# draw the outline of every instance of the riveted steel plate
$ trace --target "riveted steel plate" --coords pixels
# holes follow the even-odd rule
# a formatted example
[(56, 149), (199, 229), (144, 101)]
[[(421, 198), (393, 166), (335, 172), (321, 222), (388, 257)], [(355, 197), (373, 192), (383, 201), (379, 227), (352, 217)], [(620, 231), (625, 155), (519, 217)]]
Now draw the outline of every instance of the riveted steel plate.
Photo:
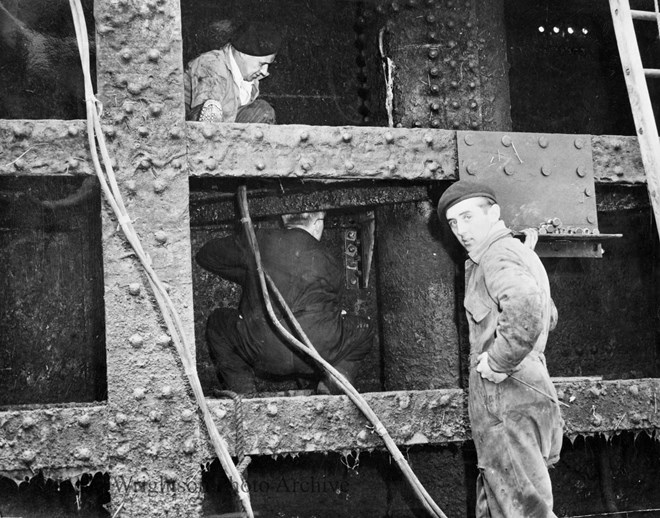
[[(511, 229), (520, 230), (531, 227), (536, 228), (554, 218), (559, 218), (562, 228), (590, 235), (598, 232), (591, 143), (590, 135), (483, 132), (459, 131), (457, 135), (459, 179), (469, 179), (487, 184), (495, 190), (502, 210), (502, 218)], [(541, 256), (572, 257), (602, 257), (602, 248), (598, 242), (577, 240), (567, 241), (556, 240), (545, 242), (542, 235), (535, 251)]]

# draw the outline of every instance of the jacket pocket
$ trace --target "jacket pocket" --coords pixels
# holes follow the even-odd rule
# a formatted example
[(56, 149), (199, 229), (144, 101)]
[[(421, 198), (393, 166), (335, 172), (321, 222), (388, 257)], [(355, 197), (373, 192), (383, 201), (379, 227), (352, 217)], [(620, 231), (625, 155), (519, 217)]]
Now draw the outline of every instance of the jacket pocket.
[(477, 323), (483, 321), (486, 316), (490, 313), (491, 307), (481, 301), (479, 297), (475, 296), (470, 296), (465, 299), (464, 306), (470, 317)]

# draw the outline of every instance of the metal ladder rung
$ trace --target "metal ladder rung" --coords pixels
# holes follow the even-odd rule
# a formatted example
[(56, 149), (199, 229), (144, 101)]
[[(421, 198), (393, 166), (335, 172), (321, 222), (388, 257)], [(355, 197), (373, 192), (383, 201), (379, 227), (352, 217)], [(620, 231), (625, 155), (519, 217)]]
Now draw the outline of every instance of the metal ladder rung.
[(645, 77), (650, 78), (660, 78), (660, 69), (644, 69), (644, 71)]
[(634, 20), (652, 21), (656, 21), (656, 16), (655, 12), (636, 10), (630, 10), (631, 15)]

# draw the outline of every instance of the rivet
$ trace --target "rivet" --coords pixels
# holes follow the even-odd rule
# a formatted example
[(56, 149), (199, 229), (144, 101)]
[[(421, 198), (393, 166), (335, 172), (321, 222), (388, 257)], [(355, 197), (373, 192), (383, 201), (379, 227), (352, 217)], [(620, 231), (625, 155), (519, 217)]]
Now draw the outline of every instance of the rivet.
[(584, 166), (579, 166), (576, 168), (576, 172), (579, 177), (584, 177), (586, 174), (586, 170)]
[(430, 31), (427, 36), (430, 41), (434, 42), (438, 40), (437, 33), (434, 31)]
[(21, 454), (21, 460), (26, 463), (31, 463), (35, 460), (36, 456), (36, 452), (32, 450), (24, 450)]
[(16, 170), (22, 170), (26, 167), (26, 163), (24, 159), (20, 158), (16, 158), (18, 159), (14, 160), (13, 165)]
[(397, 164), (395, 163), (388, 163), (387, 168), (390, 173), (394, 173), (397, 169)]
[(126, 421), (127, 423), (128, 418), (125, 414), (121, 413), (117, 413), (115, 417), (115, 422), (120, 425), (125, 423)]
[(440, 72), (440, 71), (437, 67), (433, 67), (429, 70), (429, 74), (434, 77), (435, 77), (439, 76)]
[(306, 131), (302, 131), (299, 136), (299, 140), (302, 142), (306, 142), (309, 138), (309, 133)]
[(160, 52), (156, 49), (150, 49), (147, 54), (148, 59), (153, 62), (157, 62), (160, 58)]
[(133, 95), (138, 95), (142, 92), (142, 88), (140, 84), (132, 82), (127, 84), (127, 91)]
[(78, 136), (79, 135), (79, 131), (78, 127), (74, 126), (69, 126), (67, 131), (69, 136), (74, 137)]
[(592, 196), (592, 192), (590, 188), (588, 187), (587, 186), (584, 190), (584, 192), (585, 196), (590, 197)]
[(474, 81), (470, 81), (468, 85), (470, 89), (475, 89), (477, 85), (476, 84)]
[(112, 138), (116, 135), (116, 131), (114, 127), (110, 126), (105, 126), (104, 125), (103, 130), (104, 133), (107, 137)]
[(84, 447), (81, 447), (76, 450), (76, 452), (73, 456), (77, 459), (84, 460), (88, 460), (90, 459), (92, 455), (90, 450), (89, 449)]
[(429, 133), (425, 134), (423, 138), (425, 143), (430, 146), (433, 142), (433, 138)]
[(426, 19), (427, 23), (432, 24), (436, 22), (436, 18), (435, 15), (431, 14), (428, 14), (426, 17)]
[(194, 416), (194, 412), (192, 410), (188, 409), (184, 409), (181, 414), (181, 419), (185, 422), (191, 422)]
[(541, 172), (543, 176), (550, 176), (552, 172), (551, 168), (548, 166), (545, 165), (541, 166)]
[(143, 344), (143, 339), (141, 335), (139, 334), (133, 334), (129, 339), (130, 344), (135, 348), (140, 348)]
[(182, 136), (182, 132), (181, 128), (177, 127), (174, 127), (170, 129), (169, 134), (171, 138), (176, 139), (180, 139)]
[(79, 417), (77, 421), (80, 426), (84, 428), (86, 428), (90, 426), (91, 422), (91, 418), (88, 414), (84, 414), (80, 416)]
[(385, 140), (388, 144), (392, 144), (394, 141), (394, 135), (390, 132), (386, 132), (384, 136)]
[(218, 162), (213, 158), (207, 158), (204, 163), (207, 170), (214, 170), (218, 167)]
[(578, 138), (574, 140), (574, 146), (578, 149), (582, 149), (584, 145), (584, 141), (582, 139)]
[(455, 22), (452, 20), (448, 20), (446, 24), (449, 29), (453, 29), (455, 26)]
[(469, 104), (469, 107), (474, 110), (475, 109), (478, 107), (478, 103), (474, 100), (471, 100)]
[(146, 393), (145, 389), (141, 387), (138, 387), (133, 390), (133, 395), (135, 399), (144, 399)]
[(629, 390), (630, 394), (634, 395), (632, 396), (637, 396), (639, 393), (639, 389), (637, 385), (631, 385), (628, 390)]
[(358, 433), (357, 438), (357, 440), (360, 442), (367, 442), (369, 435), (369, 434), (366, 430), (362, 430)]
[(174, 169), (179, 169), (181, 168), (183, 164), (181, 160), (178, 158), (176, 158), (172, 160), (171, 164)]
[(202, 129), (202, 135), (207, 139), (211, 139), (215, 134), (215, 128), (209, 125), (204, 125)]
[(465, 144), (469, 146), (473, 145), (474, 141), (474, 137), (473, 135), (468, 133), (464, 136), (464, 140)]
[(501, 143), (506, 147), (510, 147), (512, 143), (511, 137), (507, 135), (504, 135), (501, 139)]
[(541, 148), (547, 148), (549, 143), (547, 138), (545, 136), (541, 136), (538, 140), (538, 143)]
[(154, 422), (158, 422), (161, 420), (162, 416), (161, 412), (156, 410), (153, 410), (149, 412), (149, 419)]
[(189, 454), (191, 454), (195, 452), (195, 442), (193, 438), (189, 438), (184, 442), (183, 449), (184, 453)]
[(353, 170), (354, 169), (354, 165), (353, 162), (350, 161), (346, 161), (344, 165), (346, 170), (349, 171)]
[(301, 159), (300, 161), (300, 165), (303, 170), (306, 171), (310, 170), (312, 166), (309, 160), (307, 159)]
[(36, 420), (30, 416), (23, 418), (23, 420), (21, 426), (24, 429), (29, 429), (33, 427), (36, 423)]
[(461, 125), (459, 120), (454, 120), (452, 123), (452, 127), (455, 129), (459, 129)]
[(140, 161), (139, 166), (142, 169), (148, 169), (151, 167), (152, 163), (150, 159), (146, 158)]
[(456, 47), (457, 43), (453, 40), (449, 40), (447, 44), (447, 47), (451, 49), (455, 47)]
[(125, 185), (129, 193), (135, 193), (137, 189), (137, 185), (135, 181), (133, 180), (129, 180), (125, 182)]
[(395, 2), (394, 1), (391, 5), (391, 7), (394, 12), (398, 12), (400, 10), (400, 6)]
[(435, 128), (439, 128), (441, 124), (440, 120), (435, 118), (431, 120), (431, 127)]
[(13, 126), (13, 133), (15, 137), (20, 138), (27, 138), (31, 136), (32, 132), (32, 127), (26, 124), (21, 124), (23, 125), (19, 125)]
[(476, 175), (478, 171), (477, 167), (475, 163), (471, 163), (467, 165), (466, 170), (468, 174), (472, 175)]
[(592, 215), (588, 215), (586, 219), (587, 219), (587, 222), (591, 224), (595, 224), (595, 217)]
[(260, 140), (264, 139), (264, 135), (263, 131), (258, 129), (258, 130), (255, 131), (254, 135), (255, 139)]
[(77, 169), (79, 165), (79, 161), (74, 158), (69, 158), (66, 163), (67, 168), (72, 169)]
[(272, 417), (276, 415), (277, 415), (278, 411), (277, 405), (274, 403), (270, 403), (267, 405), (267, 409), (266, 411), (267, 415)]
[(474, 130), (480, 129), (479, 128), (479, 123), (476, 121), (471, 121), (470, 124), (470, 128)]
[(161, 334), (157, 339), (157, 344), (164, 347), (169, 346), (171, 343), (171, 338), (169, 335), (165, 334)]
[(158, 193), (162, 193), (167, 187), (167, 185), (165, 181), (161, 179), (156, 179), (153, 183), (153, 188), (154, 192)]
[(505, 174), (510, 176), (514, 174), (515, 173), (515, 169), (512, 165), (508, 165), (508, 164), (504, 166), (504, 170)]
[(430, 88), (431, 92), (433, 95), (437, 95), (440, 93), (440, 89), (439, 85), (435, 84), (432, 84)]
[(137, 130), (138, 134), (142, 137), (145, 137), (149, 135), (149, 131), (147, 127), (143, 126), (141, 126), (137, 128)]
[(163, 105), (159, 103), (155, 104), (152, 104), (149, 109), (152, 116), (156, 117), (161, 115), (163, 107)]
[(352, 136), (350, 133), (346, 132), (342, 133), (342, 140), (347, 143), (352, 141)]
[(454, 80), (450, 82), (450, 87), (453, 89), (457, 89), (459, 85), (460, 84), (456, 81)]
[(455, 109), (459, 109), (460, 107), (460, 103), (457, 101), (453, 101), (451, 104), (452, 108)]
[(431, 59), (435, 59), (438, 57), (439, 53), (438, 49), (436, 48), (430, 48), (428, 52), (428, 57)]
[(314, 409), (316, 413), (321, 413), (324, 411), (325, 405), (321, 402), (317, 402), (315, 405)]
[(165, 244), (168, 240), (168, 236), (167, 233), (162, 230), (160, 230), (155, 232), (154, 236), (156, 241), (161, 244)]
[(131, 57), (131, 53), (129, 49), (123, 49), (120, 51), (120, 55), (123, 61), (130, 61), (132, 56)]
[(265, 168), (266, 167), (264, 162), (260, 161), (258, 161), (255, 165), (256, 169), (260, 171), (263, 171)]
[(452, 68), (456, 68), (457, 66), (457, 61), (453, 60), (452, 59), (449, 63), (449, 66)]

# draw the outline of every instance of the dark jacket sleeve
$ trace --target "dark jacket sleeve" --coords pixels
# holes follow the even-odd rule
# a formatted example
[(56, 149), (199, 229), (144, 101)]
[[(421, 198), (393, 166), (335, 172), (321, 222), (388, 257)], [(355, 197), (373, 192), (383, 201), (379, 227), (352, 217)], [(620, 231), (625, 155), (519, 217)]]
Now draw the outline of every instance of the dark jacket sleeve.
[(533, 348), (543, 329), (543, 307), (541, 291), (536, 281), (522, 259), (515, 254), (505, 251), (483, 262), (487, 289), (490, 295), (498, 303), (499, 313), (495, 340), (489, 351), (491, 369), (500, 372), (511, 372)]
[(243, 285), (249, 266), (250, 257), (245, 246), (242, 239), (232, 236), (222, 238), (215, 238), (206, 243), (196, 254), (196, 262), (205, 269), (226, 279)]

